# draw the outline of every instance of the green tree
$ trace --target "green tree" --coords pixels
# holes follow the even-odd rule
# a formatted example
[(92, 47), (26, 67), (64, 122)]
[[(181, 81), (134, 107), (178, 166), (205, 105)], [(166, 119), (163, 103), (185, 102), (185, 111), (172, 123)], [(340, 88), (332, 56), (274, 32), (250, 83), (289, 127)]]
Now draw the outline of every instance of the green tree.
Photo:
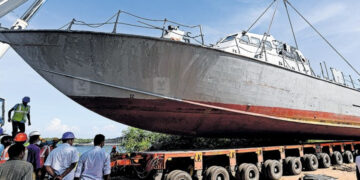
[(123, 136), (122, 140), (120, 144), (124, 149), (127, 152), (138, 152), (145, 151), (149, 150), (152, 145), (164, 136), (167, 136), (159, 133), (155, 133), (136, 128), (130, 127), (129, 128), (123, 131)]
[(298, 144), (297, 139), (275, 139), (271, 137), (267, 138), (267, 137), (258, 138), (254, 137), (230, 138), (208, 138), (198, 137), (184, 136), (170, 135), (158, 133), (151, 132), (135, 128), (130, 127), (123, 132), (122, 140), (120, 142), (121, 147), (127, 152), (137, 152), (153, 150), (180, 150), (203, 149), (209, 149), (232, 148), (253, 147), (264, 146), (268, 146), (288, 144)]

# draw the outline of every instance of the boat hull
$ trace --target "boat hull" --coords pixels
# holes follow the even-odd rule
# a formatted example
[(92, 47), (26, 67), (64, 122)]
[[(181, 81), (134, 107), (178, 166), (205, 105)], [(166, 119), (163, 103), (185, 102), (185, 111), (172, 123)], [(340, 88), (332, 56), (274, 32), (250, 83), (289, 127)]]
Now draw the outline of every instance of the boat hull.
[(129, 35), (88, 32), (60, 31), (2, 31), (0, 35), (0, 41), (9, 43), (28, 64), (55, 87), (74, 100), (93, 111), (118, 122), (148, 130), (175, 134), (199, 136), (233, 137), (244, 136), (278, 136), (332, 139), (360, 137), (360, 110), (355, 103), (360, 102), (360, 93), (353, 89), (254, 59), (199, 46), (156, 38)]
[(226, 137), (249, 138), (268, 137), (284, 139), (309, 139), (313, 138), (326, 139), (357, 139), (359, 131), (357, 128), (347, 128), (336, 126), (325, 126), (321, 124), (311, 123), (305, 123), (282, 120), (268, 116), (260, 116), (250, 113), (233, 112), (216, 108), (200, 106), (195, 103), (194, 104), (162, 99), (156, 100), (142, 99), (95, 97), (71, 97), (72, 99), (91, 110), (111, 119), (121, 119), (120, 122), (131, 126), (135, 126), (144, 129), (148, 129), (160, 132), (184, 135), (208, 137)]

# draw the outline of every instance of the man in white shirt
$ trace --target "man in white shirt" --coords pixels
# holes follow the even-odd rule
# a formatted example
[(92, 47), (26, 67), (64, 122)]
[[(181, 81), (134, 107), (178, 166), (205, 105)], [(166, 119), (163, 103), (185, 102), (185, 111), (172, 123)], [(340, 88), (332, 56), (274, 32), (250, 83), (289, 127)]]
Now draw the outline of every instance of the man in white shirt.
[(94, 147), (90, 150), (81, 155), (75, 174), (75, 179), (77, 180), (81, 179), (82, 180), (109, 180), (110, 178), (111, 169), (110, 164), (110, 155), (103, 150), (102, 147), (104, 146), (105, 140), (105, 136), (101, 134), (99, 134), (95, 136), (94, 141)]
[(62, 144), (56, 148), (52, 151), (51, 152), (47, 158), (45, 163), (44, 164), (46, 170), (52, 178), (62, 180), (73, 180), (74, 178), (74, 169), (79, 159), (79, 154), (76, 148), (72, 146), (73, 143), (75, 138), (74, 134), (71, 132), (67, 132), (63, 134), (62, 139), (63, 144)]

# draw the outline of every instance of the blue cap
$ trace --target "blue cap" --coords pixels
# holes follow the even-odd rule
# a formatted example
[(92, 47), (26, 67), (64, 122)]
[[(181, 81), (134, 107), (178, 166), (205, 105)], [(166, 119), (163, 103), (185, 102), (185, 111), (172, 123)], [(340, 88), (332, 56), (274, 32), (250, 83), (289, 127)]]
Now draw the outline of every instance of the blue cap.
[(63, 140), (68, 139), (75, 139), (75, 137), (73, 133), (71, 132), (65, 132), (62, 137)]
[(1, 126), (0, 128), (0, 135), (4, 134), (3, 133), (3, 130)]
[(30, 102), (30, 97), (26, 96), (22, 99), (23, 102), (28, 103)]

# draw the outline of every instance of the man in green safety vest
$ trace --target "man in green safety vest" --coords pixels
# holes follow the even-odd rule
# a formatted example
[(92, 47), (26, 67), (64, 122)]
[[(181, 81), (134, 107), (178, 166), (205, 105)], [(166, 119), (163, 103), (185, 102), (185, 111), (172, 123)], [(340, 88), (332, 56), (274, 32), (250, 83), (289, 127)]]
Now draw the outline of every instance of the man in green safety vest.
[[(16, 104), (13, 108), (9, 110), (8, 115), (8, 120), (9, 122), (12, 121), (12, 128), (13, 126), (12, 134), (14, 138), (18, 132), (19, 129), (23, 134), (25, 131), (25, 123), (28, 119), (28, 123), (29, 127), (31, 125), (30, 116), (30, 106), (27, 104), (30, 102), (30, 98), (26, 96), (22, 99), (22, 103)], [(11, 117), (11, 112), (14, 111), (12, 118)]]

